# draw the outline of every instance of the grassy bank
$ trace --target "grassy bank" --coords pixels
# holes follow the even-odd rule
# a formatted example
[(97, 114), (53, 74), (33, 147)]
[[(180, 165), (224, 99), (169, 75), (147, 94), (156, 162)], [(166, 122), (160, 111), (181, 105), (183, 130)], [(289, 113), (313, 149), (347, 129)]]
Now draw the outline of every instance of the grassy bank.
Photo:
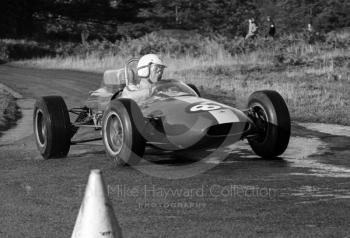
[(107, 69), (120, 68), (128, 57), (147, 52), (161, 53), (168, 66), (165, 73), (165, 77), (182, 79), (187, 82), (193, 83), (204, 90), (207, 96), (233, 104), (240, 108), (245, 106), (249, 94), (256, 90), (269, 89), (278, 90), (286, 100), (294, 120), (345, 124), (350, 126), (350, 44), (346, 37), (336, 37), (310, 43), (309, 39), (295, 36), (285, 36), (277, 40), (263, 38), (252, 41), (242, 41), (241, 39), (229, 40), (218, 37), (210, 39), (206, 38), (175, 40), (170, 45), (171, 39), (152, 35), (147, 38), (122, 42), (107, 47), (105, 44), (98, 49), (91, 45), (82, 53), (69, 55), (34, 59), (16, 62), (16, 64), (41, 68), (75, 69), (85, 71), (102, 72)]
[(1, 136), (1, 131), (3, 131), (7, 129), (18, 119), (19, 115), (18, 106), (17, 106), (15, 98), (3, 89), (0, 86), (0, 134)]

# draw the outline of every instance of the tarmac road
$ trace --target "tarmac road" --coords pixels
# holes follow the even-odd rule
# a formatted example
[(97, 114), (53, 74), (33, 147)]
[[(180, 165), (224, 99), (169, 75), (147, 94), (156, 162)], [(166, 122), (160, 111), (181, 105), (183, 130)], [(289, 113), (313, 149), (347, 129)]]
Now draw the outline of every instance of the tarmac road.
[[(291, 141), (288, 150), (280, 158), (272, 160), (264, 160), (254, 155), (247, 144), (243, 142), (224, 148), (220, 151), (211, 151), (199, 154), (176, 155), (147, 150), (146, 159), (154, 163), (143, 162), (136, 168), (127, 167), (117, 168), (105, 155), (103, 146), (98, 143), (73, 146), (67, 158), (52, 160), (43, 160), (37, 151), (32, 132), (32, 116), (33, 98), (45, 95), (63, 95), (68, 107), (80, 105), (85, 101), (88, 91), (98, 88), (102, 75), (69, 71), (28, 69), (2, 65), (0, 69), (0, 82), (12, 88), (24, 97), (19, 100), (23, 116), (17, 126), (0, 137), (0, 237), (69, 237), (72, 232), (90, 170), (97, 168), (102, 170), (114, 208), (125, 237), (350, 237), (350, 137), (349, 128), (314, 124), (293, 124)], [(199, 161), (205, 156), (205, 160)], [(188, 177), (182, 179), (176, 177)]]

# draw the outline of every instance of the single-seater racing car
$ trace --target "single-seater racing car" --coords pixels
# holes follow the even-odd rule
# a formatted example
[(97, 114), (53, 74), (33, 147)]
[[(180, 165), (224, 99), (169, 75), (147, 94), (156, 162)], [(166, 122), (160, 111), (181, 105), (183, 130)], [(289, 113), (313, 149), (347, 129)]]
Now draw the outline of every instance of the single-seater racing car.
[[(162, 80), (154, 84), (151, 96), (138, 105), (133, 99), (120, 97), (124, 88), (138, 80), (134, 69), (130, 66), (135, 59), (130, 59), (122, 69), (105, 71), (101, 88), (91, 93), (86, 106), (68, 109), (62, 97), (58, 96), (46, 96), (37, 99), (34, 110), (34, 132), (37, 146), (41, 154), (45, 159), (65, 157), (68, 153), (71, 145), (102, 139), (107, 155), (115, 160), (118, 165), (133, 164), (138, 163), (144, 154), (146, 145), (162, 150), (179, 152), (193, 150), (203, 150), (246, 139), (255, 153), (263, 158), (273, 158), (282, 154), (286, 149), (289, 142), (291, 125), (289, 112), (286, 103), (279, 93), (269, 90), (257, 91), (250, 95), (246, 109), (242, 110), (208, 99), (202, 98), (196, 86), (174, 79)], [(87, 127), (93, 130), (101, 130), (101, 137), (75, 141), (71, 140), (76, 132), (83, 127)]]

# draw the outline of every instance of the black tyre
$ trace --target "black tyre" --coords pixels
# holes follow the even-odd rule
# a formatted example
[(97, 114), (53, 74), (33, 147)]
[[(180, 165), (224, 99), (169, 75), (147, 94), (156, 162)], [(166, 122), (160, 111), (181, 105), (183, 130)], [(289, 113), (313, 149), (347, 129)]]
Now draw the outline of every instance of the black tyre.
[(62, 97), (58, 96), (48, 96), (37, 99), (34, 108), (33, 120), (34, 134), (35, 138), (38, 149), (41, 154), (45, 159), (66, 157), (69, 151), (70, 147), (71, 129), (71, 125), (68, 111), (65, 103)]
[(187, 84), (190, 88), (194, 90), (198, 96), (199, 97), (201, 97), (201, 95), (197, 87), (193, 84)]
[(124, 99), (116, 99), (112, 100), (104, 113), (102, 121), (102, 133), (103, 141), (108, 158), (109, 157), (115, 160), (116, 164), (120, 166), (128, 164), (133, 165), (137, 164), (143, 156), (145, 149), (145, 141), (142, 135), (142, 131), (144, 127), (144, 121), (143, 116), (136, 102), (130, 99), (122, 98)]
[(251, 110), (250, 117), (254, 121), (257, 128), (257, 135), (248, 139), (250, 146), (256, 154), (264, 158), (273, 158), (282, 154), (286, 149), (289, 143), (291, 127), (290, 116), (286, 103), (280, 94), (275, 91), (265, 90), (255, 92), (248, 98), (248, 106)]

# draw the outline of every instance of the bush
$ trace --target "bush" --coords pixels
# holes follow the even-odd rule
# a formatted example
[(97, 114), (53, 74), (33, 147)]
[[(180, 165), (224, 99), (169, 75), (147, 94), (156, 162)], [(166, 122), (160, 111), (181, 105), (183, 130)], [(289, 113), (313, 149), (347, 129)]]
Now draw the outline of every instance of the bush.
[(154, 32), (139, 38), (135, 39), (128, 38), (116, 41), (115, 44), (106, 40), (102, 41), (97, 40), (88, 42), (86, 44), (68, 43), (61, 43), (57, 45), (56, 50), (57, 54), (61, 56), (78, 56), (84, 58), (93, 54), (99, 57), (119, 55), (126, 56), (139, 56), (150, 52), (155, 53), (169, 55), (173, 57), (178, 57), (184, 55), (195, 57), (204, 56), (215, 57), (224, 51), (222, 44), (213, 39), (196, 34), (195, 34), (190, 37), (178, 37), (170, 34), (158, 33)]
[(0, 60), (5, 62), (11, 60), (17, 60), (24, 59), (37, 58), (49, 56), (55, 56), (56, 54), (55, 50), (51, 50), (49, 45), (45, 45), (30, 41), (10, 40), (1, 40), (0, 43)]
[(1, 88), (0, 89), (0, 131), (3, 130), (7, 129), (10, 125), (12, 123), (17, 119), (20, 115), (19, 109), (17, 105), (14, 97)]
[(193, 31), (179, 30), (163, 30), (148, 34), (136, 39), (126, 38), (112, 42), (105, 40), (96, 40), (84, 42), (84, 44), (78, 43), (57, 42), (53, 43), (41, 44), (33, 42), (4, 41), (0, 41), (0, 53), (1, 59), (5, 60), (31, 58), (57, 55), (61, 57), (65, 57), (72, 56), (80, 58), (86, 58), (92, 55), (101, 58), (108, 56), (117, 56), (124, 57), (139, 56), (148, 53), (154, 53), (166, 55), (175, 58), (183, 56), (213, 58), (225, 58), (225, 56), (248, 54), (253, 52), (257, 52), (261, 60), (272, 57), (275, 65), (302, 65), (314, 57), (315, 54), (322, 50), (331, 50), (335, 48), (345, 48), (349, 47), (350, 43), (349, 37), (345, 37), (345, 33), (339, 34), (335, 36), (318, 34), (310, 35), (301, 33), (297, 34), (282, 35), (278, 38), (272, 39), (273, 38), (260, 37), (246, 40), (242, 37), (229, 38), (219, 35), (213, 35), (208, 37), (200, 35)]
[(186, 55), (196, 57), (203, 55), (211, 56), (219, 52), (221, 46), (215, 41), (197, 34), (196, 34), (191, 37), (179, 37), (175, 38), (170, 35), (169, 36), (155, 33), (151, 33), (149, 34), (137, 39), (128, 39), (117, 42), (120, 51), (127, 55), (142, 55), (151, 52), (170, 55), (174, 57), (177, 57), (181, 55)]

